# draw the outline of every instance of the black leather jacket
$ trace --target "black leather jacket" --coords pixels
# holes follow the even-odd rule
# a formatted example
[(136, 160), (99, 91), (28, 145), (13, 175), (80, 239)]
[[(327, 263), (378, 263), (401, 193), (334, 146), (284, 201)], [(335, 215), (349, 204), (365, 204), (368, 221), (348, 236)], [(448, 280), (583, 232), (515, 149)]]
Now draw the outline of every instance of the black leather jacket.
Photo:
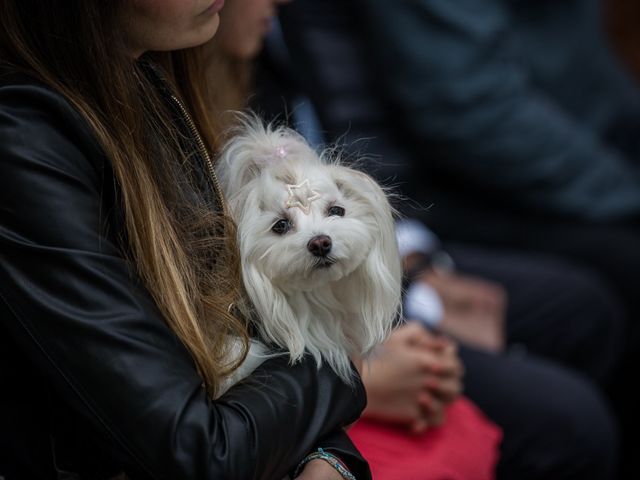
[(362, 384), (354, 390), (344, 385), (328, 368), (317, 370), (313, 360), (289, 367), (283, 359), (268, 360), (255, 374), (256, 382), (236, 386), (216, 402), (208, 400), (190, 355), (167, 326), (152, 299), (130, 269), (117, 242), (122, 235), (111, 166), (83, 120), (61, 95), (22, 75), (0, 70), (0, 477), (14, 479), (108, 478), (123, 469), (134, 479), (280, 479), (316, 446), (335, 451), (361, 480), (370, 478), (368, 468), (341, 428), (355, 420), (366, 404)]

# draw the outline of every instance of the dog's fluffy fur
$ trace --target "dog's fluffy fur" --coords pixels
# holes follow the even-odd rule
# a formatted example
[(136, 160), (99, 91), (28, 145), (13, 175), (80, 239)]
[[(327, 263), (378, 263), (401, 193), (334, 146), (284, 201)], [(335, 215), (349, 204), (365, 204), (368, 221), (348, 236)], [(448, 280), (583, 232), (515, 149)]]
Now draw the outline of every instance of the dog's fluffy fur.
[[(386, 338), (399, 311), (401, 292), (401, 266), (395, 238), (392, 210), (383, 189), (367, 175), (328, 159), (328, 154), (319, 155), (295, 132), (287, 128), (266, 126), (259, 120), (249, 118), (224, 149), (217, 163), (217, 172), (232, 215), (237, 222), (244, 285), (253, 309), (251, 316), (262, 341), (287, 350), (292, 363), (299, 361), (307, 351), (314, 357), (318, 365), (325, 361), (346, 382), (353, 382), (350, 355), (366, 355)], [(308, 214), (302, 208), (286, 205), (291, 196), (287, 186), (303, 184), (304, 180), (318, 198), (310, 202)], [(260, 362), (267, 350), (263, 345), (253, 342), (250, 357), (233, 381), (248, 375)], [(321, 235), (331, 238), (331, 249), (327, 256), (315, 256), (308, 247), (310, 240)], [(277, 234), (272, 227), (282, 219), (289, 231)]]

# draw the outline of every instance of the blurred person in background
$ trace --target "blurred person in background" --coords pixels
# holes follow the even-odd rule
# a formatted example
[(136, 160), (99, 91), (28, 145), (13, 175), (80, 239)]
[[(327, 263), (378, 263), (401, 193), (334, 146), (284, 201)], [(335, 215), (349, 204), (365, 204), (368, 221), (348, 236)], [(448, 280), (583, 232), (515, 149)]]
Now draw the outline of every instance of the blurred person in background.
[[(638, 249), (640, 205), (640, 90), (613, 52), (605, 33), (600, 0), (545, 1), (511, 0), (425, 0), (409, 1), (357, 0), (317, 2), (300, 0), (283, 11), (283, 33), (297, 73), (296, 80), (311, 98), (329, 140), (339, 138), (364, 154), (383, 159), (369, 163), (380, 179), (398, 183), (403, 194), (415, 201), (404, 204), (404, 213), (425, 223), (436, 232), (455, 259), (453, 242), (553, 256), (604, 285), (621, 302), (626, 317), (624, 359), (606, 386), (625, 429), (625, 459), (633, 462), (639, 452), (637, 398), (627, 387), (640, 355), (638, 340), (640, 253)], [(564, 361), (567, 344), (540, 343), (538, 353)], [(578, 330), (566, 328), (557, 336), (570, 343)], [(558, 296), (570, 301), (571, 294), (559, 291)]]
[[(472, 392), (480, 392), (481, 406), (505, 425), (505, 437), (498, 468), (498, 478), (613, 478), (616, 451), (614, 430), (602, 399), (588, 382), (563, 368), (540, 359), (519, 354), (517, 348), (506, 355), (499, 354), (521, 337), (532, 345), (554, 344), (570, 363), (582, 364), (592, 377), (604, 382), (615, 361), (618, 338), (614, 325), (621, 320), (616, 303), (598, 281), (544, 259), (529, 259), (515, 271), (510, 265), (520, 256), (489, 255), (478, 263), (492, 265), (501, 281), (511, 275), (521, 280), (506, 289), (499, 282), (426, 267), (430, 241), (437, 248), (437, 240), (421, 230), (418, 242), (405, 242), (406, 265), (429, 290), (436, 306), (427, 310), (419, 298), (414, 312), (433, 329), (439, 321), (462, 326), (458, 333), (480, 349), (461, 348)], [(451, 342), (413, 322), (398, 329), (365, 371), (364, 379), (369, 399), (365, 417), (350, 433), (370, 461), (376, 478), (441, 478), (447, 474), (459, 478), (485, 478), (492, 464), (492, 451), (496, 442), (495, 428), (465, 401), (454, 400), (461, 383), (456, 350)], [(258, 0), (229, 0), (223, 13), (220, 34), (211, 45), (212, 63), (229, 65), (226, 75), (219, 67), (209, 75), (212, 85), (228, 84), (233, 91), (213, 105), (225, 125), (233, 124), (233, 117), (223, 110), (242, 108), (250, 83), (253, 56), (258, 53), (263, 31), (256, 28), (257, 41), (246, 46), (234, 37), (244, 24), (252, 24), (247, 12), (257, 12)], [(574, 326), (580, 330), (569, 345), (561, 338), (565, 330)], [(284, 76), (273, 80), (285, 89), (292, 81)], [(436, 375), (437, 365), (450, 365)], [(588, 426), (582, 421), (586, 416), (593, 420)], [(270, 97), (282, 107), (280, 97)]]

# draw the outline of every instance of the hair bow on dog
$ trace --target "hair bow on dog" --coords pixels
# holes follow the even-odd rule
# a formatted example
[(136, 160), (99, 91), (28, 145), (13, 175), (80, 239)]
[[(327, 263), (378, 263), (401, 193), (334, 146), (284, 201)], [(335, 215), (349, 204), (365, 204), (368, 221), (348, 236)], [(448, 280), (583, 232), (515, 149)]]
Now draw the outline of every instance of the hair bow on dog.
[(309, 180), (305, 179), (304, 181), (296, 185), (290, 184), (286, 185), (289, 193), (286, 203), (286, 208), (300, 208), (307, 216), (310, 212), (311, 203), (321, 197), (321, 194), (313, 190), (310, 186)]

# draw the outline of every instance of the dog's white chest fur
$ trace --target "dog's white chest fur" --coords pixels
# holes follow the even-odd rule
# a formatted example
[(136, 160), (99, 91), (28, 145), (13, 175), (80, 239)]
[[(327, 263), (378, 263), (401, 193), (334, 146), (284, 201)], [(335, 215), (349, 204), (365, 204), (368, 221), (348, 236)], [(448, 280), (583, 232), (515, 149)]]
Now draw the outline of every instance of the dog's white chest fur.
[[(217, 394), (218, 397), (222, 395), (230, 388), (237, 383), (245, 379), (268, 358), (270, 357), (268, 348), (263, 344), (252, 339), (249, 346), (249, 350), (245, 359), (238, 369), (237, 369), (220, 384)], [(239, 350), (235, 353), (239, 355)]]

